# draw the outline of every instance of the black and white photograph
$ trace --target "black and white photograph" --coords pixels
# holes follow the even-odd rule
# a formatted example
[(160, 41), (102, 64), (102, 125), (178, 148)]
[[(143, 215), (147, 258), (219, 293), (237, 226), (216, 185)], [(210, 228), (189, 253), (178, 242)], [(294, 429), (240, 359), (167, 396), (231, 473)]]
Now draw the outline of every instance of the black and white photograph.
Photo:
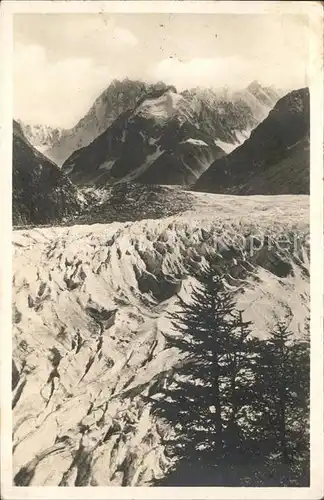
[[(320, 424), (321, 385), (318, 392), (310, 384), (321, 383), (321, 363), (312, 363), (315, 350), (320, 355), (323, 324), (320, 315), (322, 257), (313, 256), (313, 247), (322, 255), (321, 152), (313, 148), (312, 105), (323, 61), (311, 52), (323, 43), (313, 21), (323, 15), (315, 2), (266, 2), (137, 2), (94, 2), (35, 2), (12, 14), (11, 84), (12, 88), (10, 191), (10, 304), (6, 366), (10, 366), (10, 409), (11, 469), (9, 481), (16, 492), (14, 498), (30, 498), (23, 487), (54, 487), (64, 499), (64, 487), (93, 487), (92, 499), (100, 487), (149, 487), (148, 497), (157, 488), (164, 499), (169, 487), (188, 488), (188, 499), (206, 487), (213, 495), (200, 498), (223, 498), (216, 488), (268, 488), (268, 498), (310, 498), (311, 485), (322, 484), (323, 476), (311, 476), (311, 442), (319, 446), (316, 456), (321, 461), (322, 428), (315, 432), (310, 415)], [(311, 234), (313, 210), (320, 228)], [(322, 95), (318, 96), (318, 112), (323, 114)], [(36, 498), (48, 498), (45, 491)]]

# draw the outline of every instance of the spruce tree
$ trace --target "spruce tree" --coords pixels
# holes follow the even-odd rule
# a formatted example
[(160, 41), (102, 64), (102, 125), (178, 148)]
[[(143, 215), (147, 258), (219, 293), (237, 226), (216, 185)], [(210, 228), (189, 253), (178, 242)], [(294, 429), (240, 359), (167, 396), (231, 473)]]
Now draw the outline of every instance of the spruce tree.
[(291, 456), (291, 467), (294, 476), (294, 480), (305, 486), (309, 485), (310, 463), (310, 436), (309, 432), (310, 422), (310, 342), (309, 331), (306, 324), (306, 330), (304, 335), (300, 338), (295, 338), (292, 343), (290, 351), (291, 356), (292, 374), (290, 384), (291, 402), (287, 410), (287, 422), (288, 444)]
[(307, 338), (294, 338), (294, 334), (289, 328), (289, 319), (278, 320), (271, 332), (268, 339), (260, 343), (260, 348), (255, 387), (255, 397), (254, 408), (259, 417), (256, 423), (255, 434), (257, 439), (265, 454), (271, 457), (268, 463), (274, 469), (279, 481), (285, 485), (294, 481), (305, 480), (300, 476), (308, 476), (306, 469), (309, 465), (309, 459), (308, 455), (309, 441), (308, 427), (309, 421), (309, 342)]
[(173, 452), (178, 456), (194, 456), (199, 459), (214, 460), (222, 456), (230, 444), (239, 440), (239, 430), (238, 418), (242, 397), (241, 392), (248, 380), (245, 376), (247, 370), (247, 349), (249, 333), (249, 323), (243, 321), (242, 313), (236, 309), (232, 293), (226, 289), (223, 278), (210, 266), (206, 266), (197, 277), (198, 285), (193, 288), (190, 303), (180, 299), (180, 311), (172, 314), (172, 321), (176, 334), (168, 339), (169, 346), (178, 348), (183, 358), (182, 365), (178, 368), (175, 376), (155, 403), (156, 411), (171, 423), (176, 429), (176, 438), (172, 445)]

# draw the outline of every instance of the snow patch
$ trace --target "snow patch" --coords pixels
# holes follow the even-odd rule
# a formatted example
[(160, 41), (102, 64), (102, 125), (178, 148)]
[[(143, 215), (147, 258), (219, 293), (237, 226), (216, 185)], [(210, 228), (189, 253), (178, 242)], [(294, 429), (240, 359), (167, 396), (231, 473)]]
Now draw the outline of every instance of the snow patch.
[(116, 160), (115, 159), (113, 160), (108, 160), (103, 163), (99, 166), (98, 170), (103, 170), (110, 171), (113, 167), (115, 163)]
[(250, 128), (243, 131), (236, 130), (235, 133), (238, 143), (238, 145), (240, 145), (247, 140), (250, 136), (253, 129), (251, 128)]
[(192, 118), (192, 110), (190, 104), (182, 96), (172, 92), (167, 92), (157, 98), (147, 98), (139, 105), (134, 115), (139, 115), (153, 119), (157, 122), (164, 122), (176, 114), (181, 118), (184, 119)]
[(208, 144), (202, 140), (198, 139), (190, 138), (186, 140), (181, 142), (181, 144), (184, 143), (189, 143), (194, 145), (203, 146), (207, 146), (208, 148)]
[(231, 153), (232, 151), (238, 147), (238, 144), (236, 143), (228, 143), (217, 139), (213, 141), (215, 142), (215, 144), (219, 147), (227, 154)]
[(247, 129), (242, 131), (238, 130), (235, 130), (234, 132), (236, 139), (235, 143), (230, 143), (216, 139), (214, 140), (215, 144), (225, 151), (226, 154), (229, 154), (235, 149), (244, 143), (250, 136), (252, 129)]
[(160, 138), (149, 137), (148, 140), (148, 144), (151, 145), (155, 145), (156, 143), (159, 139)]

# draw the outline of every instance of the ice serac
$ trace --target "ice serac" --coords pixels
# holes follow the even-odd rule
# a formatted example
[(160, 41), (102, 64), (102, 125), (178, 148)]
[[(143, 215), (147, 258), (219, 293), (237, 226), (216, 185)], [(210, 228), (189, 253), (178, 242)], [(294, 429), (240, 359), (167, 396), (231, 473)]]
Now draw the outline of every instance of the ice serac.
[(264, 121), (251, 133), (250, 138), (226, 157), (215, 161), (196, 183), (195, 189), (202, 191), (237, 194), (309, 194), (310, 161), (309, 154), (310, 114), (309, 91), (306, 87), (292, 92), (280, 99)]
[(71, 215), (77, 212), (80, 204), (78, 198), (77, 189), (73, 186), (68, 178), (64, 176), (58, 167), (29, 143), (25, 136), (19, 123), (13, 121), (13, 167), (12, 171), (13, 181), (12, 193), (13, 209), (13, 225), (28, 224), (44, 224), (48, 222), (59, 222), (66, 215)]
[[(198, 193), (190, 193), (196, 199), (195, 209), (157, 220), (64, 227), (42, 228), (14, 232), (13, 291), (13, 484), (23, 486), (130, 486), (151, 485), (155, 478), (163, 477), (172, 463), (162, 443), (173, 431), (155, 416), (144, 398), (158, 393), (160, 387), (167, 382), (181, 360), (176, 349), (167, 347), (165, 336), (173, 334), (168, 313), (178, 306), (178, 295), (189, 301), (195, 272), (209, 258), (223, 271), (228, 264), (227, 286), (232, 289), (239, 308), (245, 310), (245, 318), (254, 321), (254, 335), (264, 335), (276, 320), (273, 314), (293, 316), (292, 330), (302, 333), (308, 310), (309, 291), (308, 260), (308, 196), (236, 197)], [(280, 234), (292, 235), (291, 246), (277, 245)]]
[(76, 184), (82, 185), (93, 183), (98, 185), (111, 184), (128, 181), (155, 184), (177, 184), (186, 185), (194, 183), (215, 159), (225, 154), (222, 149), (217, 146), (212, 138), (198, 128), (196, 115), (189, 101), (177, 93), (173, 86), (165, 89), (152, 91), (139, 100), (134, 108), (120, 115), (108, 129), (87, 147), (77, 151), (64, 163), (62, 168)]

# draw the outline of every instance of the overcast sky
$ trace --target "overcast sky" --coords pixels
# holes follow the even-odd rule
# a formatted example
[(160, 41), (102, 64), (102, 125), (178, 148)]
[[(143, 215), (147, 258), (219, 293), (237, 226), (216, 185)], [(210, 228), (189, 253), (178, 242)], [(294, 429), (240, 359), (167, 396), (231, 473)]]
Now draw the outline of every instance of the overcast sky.
[(14, 116), (25, 121), (63, 127), (71, 127), (86, 113), (97, 96), (116, 78), (121, 79), (126, 77), (150, 81), (162, 80), (175, 85), (179, 90), (196, 86), (203, 86), (241, 88), (256, 79), (262, 84), (275, 85), (288, 91), (307, 85), (308, 44), (309, 40), (307, 18), (302, 16), (265, 14), (261, 15), (173, 14), (16, 14), (14, 18)]

